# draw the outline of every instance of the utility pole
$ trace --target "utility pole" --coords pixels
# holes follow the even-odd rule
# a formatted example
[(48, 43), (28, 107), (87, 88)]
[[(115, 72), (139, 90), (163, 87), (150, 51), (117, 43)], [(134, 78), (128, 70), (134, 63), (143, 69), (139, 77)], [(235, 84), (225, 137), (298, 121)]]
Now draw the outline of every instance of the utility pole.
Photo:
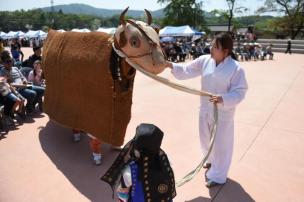
[(51, 0), (50, 4), (51, 2), (51, 28), (54, 28), (54, 0)]

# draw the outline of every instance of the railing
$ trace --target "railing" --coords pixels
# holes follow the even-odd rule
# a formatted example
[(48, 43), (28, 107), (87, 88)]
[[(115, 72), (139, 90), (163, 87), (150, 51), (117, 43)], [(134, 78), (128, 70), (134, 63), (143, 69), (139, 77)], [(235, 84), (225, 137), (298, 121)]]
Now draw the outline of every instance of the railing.
[[(271, 42), (273, 45), (272, 50), (275, 52), (285, 52), (287, 47), (287, 41), (289, 40), (275, 39), (258, 39), (257, 42), (264, 46), (268, 46)], [(292, 53), (299, 53), (304, 54), (304, 40), (291, 40), (291, 49)]]

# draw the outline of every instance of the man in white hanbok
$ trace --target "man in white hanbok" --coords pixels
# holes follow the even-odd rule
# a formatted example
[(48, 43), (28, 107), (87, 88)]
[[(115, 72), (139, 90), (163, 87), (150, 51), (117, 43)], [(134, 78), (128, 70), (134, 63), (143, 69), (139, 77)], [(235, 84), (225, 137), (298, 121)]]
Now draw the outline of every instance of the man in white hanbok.
[(225, 34), (224, 33), (216, 36), (212, 43), (211, 55), (204, 55), (190, 62), (182, 64), (172, 63), (166, 63), (172, 70), (173, 75), (178, 79), (189, 79), (197, 76), (201, 76), (201, 90), (212, 93), (215, 96), (209, 97), (201, 97), (200, 100), (199, 127), (200, 141), (203, 153), (206, 154), (210, 140), (212, 126), (215, 124), (213, 113), (213, 103), (218, 103), (218, 123), (216, 137), (214, 145), (208, 160), (210, 167), (206, 174), (207, 180), (206, 186), (210, 188), (214, 186), (223, 184), (226, 182), (228, 172), (231, 162), (233, 150), (234, 134), (234, 116), (236, 107), (244, 98), (248, 87), (244, 71), (233, 57), (234, 55), (232, 51), (233, 47), (233, 42), (229, 34)]

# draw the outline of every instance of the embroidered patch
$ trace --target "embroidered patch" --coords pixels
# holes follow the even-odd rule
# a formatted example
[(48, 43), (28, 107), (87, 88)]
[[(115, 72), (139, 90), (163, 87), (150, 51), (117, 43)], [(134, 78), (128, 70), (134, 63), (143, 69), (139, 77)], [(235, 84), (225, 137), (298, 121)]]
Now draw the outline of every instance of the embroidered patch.
[(162, 184), (158, 185), (158, 192), (162, 194), (167, 192), (168, 190), (168, 186), (165, 184)]

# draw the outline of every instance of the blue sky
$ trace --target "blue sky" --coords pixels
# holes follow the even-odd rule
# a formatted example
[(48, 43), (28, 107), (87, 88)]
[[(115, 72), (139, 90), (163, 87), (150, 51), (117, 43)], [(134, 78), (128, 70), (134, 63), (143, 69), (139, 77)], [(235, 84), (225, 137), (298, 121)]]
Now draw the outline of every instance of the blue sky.
[[(54, 0), (54, 5), (66, 4), (75, 3), (82, 3), (90, 5), (94, 7), (100, 8), (117, 9), (122, 9), (130, 5), (130, 9), (141, 10), (145, 8), (153, 11), (164, 7), (166, 5), (161, 5), (157, 3), (157, 0), (77, 0), (79, 1), (73, 0)], [(50, 0), (0, 0), (0, 10), (8, 10), (10, 11), (22, 9), (22, 8), (26, 10), (29, 9), (50, 6)], [(203, 9), (204, 10), (210, 11), (214, 9), (227, 9), (227, 5), (226, 0), (203, 0), (204, 4)], [(249, 12), (245, 15), (253, 14), (256, 9), (264, 3), (264, 0), (237, 0), (238, 6), (243, 6), (249, 8)]]

